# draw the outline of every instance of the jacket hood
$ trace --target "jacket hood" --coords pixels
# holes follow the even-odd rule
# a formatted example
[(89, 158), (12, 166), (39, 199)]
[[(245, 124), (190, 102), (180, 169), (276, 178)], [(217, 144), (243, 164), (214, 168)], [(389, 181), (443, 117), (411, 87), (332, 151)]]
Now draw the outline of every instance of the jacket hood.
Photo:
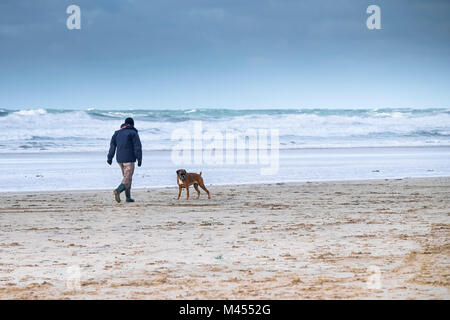
[(127, 129), (135, 130), (137, 132), (139, 131), (133, 126), (129, 124), (124, 123), (120, 126), (120, 130)]

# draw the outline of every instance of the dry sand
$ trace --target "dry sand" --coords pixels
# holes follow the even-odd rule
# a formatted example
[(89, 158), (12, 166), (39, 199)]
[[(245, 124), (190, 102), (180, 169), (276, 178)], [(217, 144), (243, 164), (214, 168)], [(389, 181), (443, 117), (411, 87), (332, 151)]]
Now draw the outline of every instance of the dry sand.
[(47, 193), (4, 193), (0, 195), (0, 299), (106, 299), (115, 298), (138, 299), (261, 299), (365, 298), (450, 299), (450, 178), (419, 179), (232, 186), (209, 186), (213, 198), (208, 201), (203, 193), (201, 199), (175, 200), (178, 188), (136, 190), (133, 194), (138, 202), (115, 204), (111, 191), (86, 191)]

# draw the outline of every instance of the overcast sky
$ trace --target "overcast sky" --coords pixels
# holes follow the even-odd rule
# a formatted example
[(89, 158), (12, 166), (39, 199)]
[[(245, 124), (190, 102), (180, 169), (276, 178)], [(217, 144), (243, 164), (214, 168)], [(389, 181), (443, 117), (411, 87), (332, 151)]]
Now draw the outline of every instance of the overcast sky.
[[(444, 0), (341, 0), (69, 0), (0, 0), (0, 108), (47, 108), (130, 107), (153, 108), (226, 107), (262, 107), (285, 108), (313, 107), (324, 108), (385, 107), (450, 107), (450, 1)], [(66, 8), (72, 4), (81, 6), (81, 30), (68, 30), (66, 26)], [(381, 7), (381, 30), (367, 30), (367, 7), (374, 3)]]

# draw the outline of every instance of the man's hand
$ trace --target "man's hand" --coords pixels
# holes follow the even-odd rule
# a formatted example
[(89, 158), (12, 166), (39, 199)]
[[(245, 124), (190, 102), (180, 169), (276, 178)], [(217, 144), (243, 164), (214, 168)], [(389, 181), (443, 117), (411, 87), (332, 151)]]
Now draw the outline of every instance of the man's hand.
[(109, 160), (108, 158), (107, 162), (110, 166), (112, 164), (112, 160)]
[(141, 167), (142, 163), (142, 160), (138, 160), (138, 167)]

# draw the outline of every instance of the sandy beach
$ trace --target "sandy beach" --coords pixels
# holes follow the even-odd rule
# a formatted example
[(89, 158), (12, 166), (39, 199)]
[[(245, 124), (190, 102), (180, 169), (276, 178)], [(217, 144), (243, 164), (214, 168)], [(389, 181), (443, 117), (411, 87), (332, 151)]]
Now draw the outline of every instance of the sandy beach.
[(376, 180), (337, 182), (285, 183), (257, 185), (207, 186), (213, 197), (209, 201), (203, 193), (198, 201), (192, 188), (190, 200), (176, 200), (177, 187), (133, 190), (136, 203), (114, 203), (111, 190), (19, 193), (1, 193), (0, 201), (0, 299), (297, 299), (356, 299), (379, 298), (406, 299), (450, 299), (450, 178), (426, 178), (418, 179)]

